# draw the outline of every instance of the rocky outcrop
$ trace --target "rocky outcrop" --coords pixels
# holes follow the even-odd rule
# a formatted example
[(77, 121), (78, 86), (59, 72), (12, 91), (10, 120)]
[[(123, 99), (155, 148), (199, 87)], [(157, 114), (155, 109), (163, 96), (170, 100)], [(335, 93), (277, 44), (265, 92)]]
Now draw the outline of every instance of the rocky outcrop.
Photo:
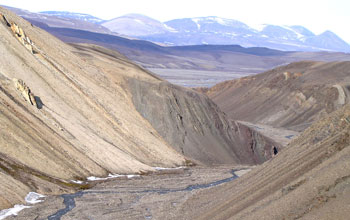
[(6, 26), (11, 27), (11, 24), (10, 24), (5, 16), (6, 15), (4, 15), (0, 13), (0, 17), (2, 18), (1, 22), (6, 25)]
[(288, 80), (292, 78), (295, 79), (303, 75), (302, 74), (301, 72), (292, 73), (287, 71), (283, 73), (285, 80)]
[(11, 28), (11, 29), (19, 41), (32, 53), (34, 53), (33, 47), (33, 43), (28, 36), (24, 33), (23, 29), (19, 27), (16, 23), (12, 23)]
[(285, 78), (285, 80), (287, 80), (291, 77), (291, 73), (289, 72), (284, 72), (283, 74)]
[(34, 54), (33, 43), (30, 38), (26, 35), (22, 28), (20, 27), (15, 23), (14, 22), (10, 23), (6, 17), (5, 16), (5, 15), (0, 14), (0, 15), (2, 18), (4, 24), (10, 28), (15, 36), (30, 52)]
[(270, 153), (273, 146), (279, 146), (246, 126), (238, 123), (232, 123), (220, 109), (206, 96), (192, 90), (173, 85), (166, 82), (151, 83), (133, 79), (129, 79), (129, 86), (131, 90), (134, 104), (136, 108), (144, 118), (146, 118), (165, 140), (179, 152), (183, 154), (188, 158), (192, 158), (201, 163), (208, 164), (259, 164), (271, 158), (272, 154)]
[(239, 127), (240, 131), (239, 135), (240, 134), (246, 142), (243, 145), (250, 149), (253, 155), (254, 161), (256, 161), (256, 164), (260, 164), (270, 159), (274, 156), (277, 155), (278, 152), (285, 147), (285, 144), (274, 139), (269, 137), (258, 130), (263, 129), (263, 128), (247, 123), (241, 122), (236, 122), (236, 125)]
[(39, 107), (37, 103), (34, 95), (31, 91), (29, 87), (22, 81), (24, 80), (14, 78), (13, 80), (15, 88), (20, 92), (25, 101), (26, 101), (32, 105), (36, 106), (38, 109)]

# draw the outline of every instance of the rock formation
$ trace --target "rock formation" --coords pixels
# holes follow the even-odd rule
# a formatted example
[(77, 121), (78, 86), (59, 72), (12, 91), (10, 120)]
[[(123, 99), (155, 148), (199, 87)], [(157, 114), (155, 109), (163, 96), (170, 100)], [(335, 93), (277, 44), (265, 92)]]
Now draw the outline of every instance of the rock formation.
[(285, 80), (287, 80), (291, 77), (291, 73), (289, 72), (284, 72), (283, 74), (285, 78)]
[(3, 14), (0, 13), (0, 17), (2, 18), (1, 22), (5, 24), (6, 26), (11, 27), (11, 25)]
[(27, 37), (23, 30), (23, 29), (19, 27), (16, 23), (12, 23), (11, 28), (11, 29), (19, 41), (32, 53), (34, 53), (33, 47), (33, 43), (28, 36)]
[[(259, 135), (248, 127), (237, 123), (232, 123), (210, 99), (192, 90), (172, 85), (166, 82), (156, 83), (151, 84), (137, 80), (129, 80), (129, 84), (133, 95), (133, 102), (137, 109), (153, 126), (162, 136), (166, 140), (179, 152), (204, 164), (232, 164), (238, 162), (244, 164), (259, 164), (271, 158), (271, 154), (265, 152), (270, 151), (271, 143), (266, 137)], [(162, 96), (154, 96), (154, 94), (162, 94)]]
[(20, 27), (15, 23), (14, 22), (10, 23), (5, 16), (5, 15), (0, 14), (0, 18), (1, 16), (3, 20), (3, 23), (7, 25), (11, 29), (13, 33), (16, 37), (30, 52), (34, 54), (33, 46), (33, 42), (31, 40), (25, 33), (21, 27)]
[(29, 102), (30, 104), (35, 106), (38, 107), (37, 103), (35, 99), (35, 97), (28, 86), (20, 79), (18, 79), (14, 78), (13, 81), (16, 89), (20, 92), (23, 97), (25, 101)]

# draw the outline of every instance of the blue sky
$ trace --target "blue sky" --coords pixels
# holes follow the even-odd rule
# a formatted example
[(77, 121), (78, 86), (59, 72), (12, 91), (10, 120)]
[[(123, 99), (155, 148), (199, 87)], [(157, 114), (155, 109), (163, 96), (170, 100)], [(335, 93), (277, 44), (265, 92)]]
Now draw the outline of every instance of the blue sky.
[(209, 1), (201, 0), (121, 0), (100, 0), (96, 1), (62, 0), (0, 0), (0, 5), (6, 5), (20, 8), (35, 12), (47, 10), (59, 10), (77, 12), (90, 14), (105, 19), (109, 19), (130, 13), (138, 13), (146, 15), (161, 21), (165, 21), (177, 18), (211, 16), (215, 16), (234, 19), (241, 21), (254, 27), (260, 24), (291, 25), (300, 25), (304, 26), (317, 34), (319, 34), (327, 30), (333, 31), (347, 42), (350, 43), (350, 0), (246, 0), (213, 0)]

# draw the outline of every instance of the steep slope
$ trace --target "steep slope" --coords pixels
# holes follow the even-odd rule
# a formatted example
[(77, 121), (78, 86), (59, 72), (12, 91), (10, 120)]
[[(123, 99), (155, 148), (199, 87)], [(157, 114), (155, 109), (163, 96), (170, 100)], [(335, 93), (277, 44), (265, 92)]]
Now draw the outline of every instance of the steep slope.
[[(150, 81), (135, 77), (130, 77), (130, 72), (125, 72), (127, 82), (124, 86), (130, 93), (134, 105), (136, 109), (172, 147), (188, 158), (194, 159), (195, 163), (214, 164), (255, 164), (263, 162), (271, 157), (271, 150), (274, 146), (279, 147), (280, 145), (253, 131), (248, 127), (238, 123), (234, 123), (230, 122), (217, 106), (207, 97), (192, 90), (178, 86), (173, 85), (165, 81), (159, 80)], [(74, 45), (77, 50), (75, 52), (105, 72), (112, 72), (116, 65), (109, 65), (121, 59), (119, 53), (94, 45), (80, 45)], [(264, 151), (266, 147), (267, 153), (259, 151), (260, 150)]]
[[(244, 164), (259, 164), (269, 159), (275, 154), (274, 149), (279, 150), (285, 146), (285, 140), (272, 138), (259, 130), (258, 131), (245, 123), (230, 121), (212, 101), (207, 97), (197, 93), (192, 90), (173, 85), (165, 81), (151, 82), (133, 78), (128, 78), (128, 83), (133, 102), (136, 108), (144, 118), (148, 120), (161, 136), (179, 152), (192, 160), (209, 165), (216, 164), (237, 164), (237, 162)], [(114, 64), (107, 69), (110, 64), (120, 61), (120, 55), (116, 52), (95, 45), (75, 44), (76, 53), (108, 72), (113, 71), (109, 68), (115, 68)]]
[(261, 74), (221, 83), (209, 89), (207, 93), (231, 119), (271, 125), (278, 127), (284, 127), (292, 130), (301, 131), (323, 115), (331, 112), (349, 102), (350, 68), (350, 62), (333, 62), (329, 63), (315, 62), (308, 62), (299, 62), (276, 68)]
[[(97, 68), (89, 64), (70, 52), (72, 48), (66, 45), (40, 29), (33, 27), (27, 22), (1, 8), (1, 37), (0, 44), (1, 58), (0, 62), (1, 84), (1, 121), (2, 131), (0, 137), (2, 160), (2, 172), (5, 176), (12, 175), (18, 187), (11, 187), (10, 178), (2, 181), (1, 187), (9, 186), (11, 193), (6, 190), (1, 190), (1, 197), (5, 200), (11, 198), (6, 205), (13, 204), (19, 198), (9, 196), (32, 189), (36, 191), (56, 193), (79, 186), (69, 183), (74, 179), (85, 179), (88, 175), (103, 176), (109, 173), (134, 173), (153, 170), (152, 166), (174, 166), (184, 164), (186, 160), (168, 145), (139, 113), (134, 108), (130, 97), (123, 87), (124, 81), (121, 70), (116, 69), (115, 73), (107, 76)], [(126, 70), (129, 74), (151, 80), (159, 81), (133, 65), (129, 66), (120, 64), (120, 68)]]
[[(257, 144), (249, 128), (232, 123), (225, 116), (209, 98), (192, 90), (171, 85), (139, 67), (117, 52), (96, 46), (80, 45), (74, 48), (63, 43), (49, 34), (0, 7), (0, 83), (0, 119), (1, 123), (0, 144), (0, 179), (0, 208), (7, 208), (17, 203), (22, 203), (25, 195), (30, 191), (49, 194), (57, 194), (77, 190), (88, 186), (75, 183), (71, 180), (85, 180), (90, 176), (105, 176), (111, 173), (139, 173), (155, 171), (155, 167), (171, 167), (185, 165), (192, 162), (206, 164), (258, 164), (269, 158), (270, 154), (263, 155), (251, 148), (251, 142)], [(263, 141), (262, 147), (270, 151), (273, 143), (259, 136)]]
[(349, 186), (350, 180), (350, 106), (347, 105), (312, 125), (300, 137), (296, 139), (284, 150), (271, 160), (257, 167), (247, 174), (235, 181), (220, 187), (198, 193), (192, 197), (180, 208), (175, 211), (180, 215), (177, 219), (293, 219), (348, 219), (349, 212), (350, 192)]

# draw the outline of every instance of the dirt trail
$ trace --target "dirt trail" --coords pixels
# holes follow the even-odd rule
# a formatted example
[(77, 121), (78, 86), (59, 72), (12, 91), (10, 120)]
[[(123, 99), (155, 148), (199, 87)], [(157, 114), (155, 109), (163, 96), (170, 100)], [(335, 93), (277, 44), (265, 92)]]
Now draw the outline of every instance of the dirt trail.
[(346, 95), (342, 86), (338, 84), (337, 84), (332, 87), (336, 88), (338, 91), (338, 98), (336, 102), (339, 105), (344, 105), (346, 102)]
[(294, 131), (283, 128), (277, 128), (272, 126), (260, 124), (255, 124), (247, 122), (241, 121), (237, 121), (240, 123), (245, 125), (267, 137), (284, 146), (288, 145), (291, 141), (299, 135), (299, 132)]

